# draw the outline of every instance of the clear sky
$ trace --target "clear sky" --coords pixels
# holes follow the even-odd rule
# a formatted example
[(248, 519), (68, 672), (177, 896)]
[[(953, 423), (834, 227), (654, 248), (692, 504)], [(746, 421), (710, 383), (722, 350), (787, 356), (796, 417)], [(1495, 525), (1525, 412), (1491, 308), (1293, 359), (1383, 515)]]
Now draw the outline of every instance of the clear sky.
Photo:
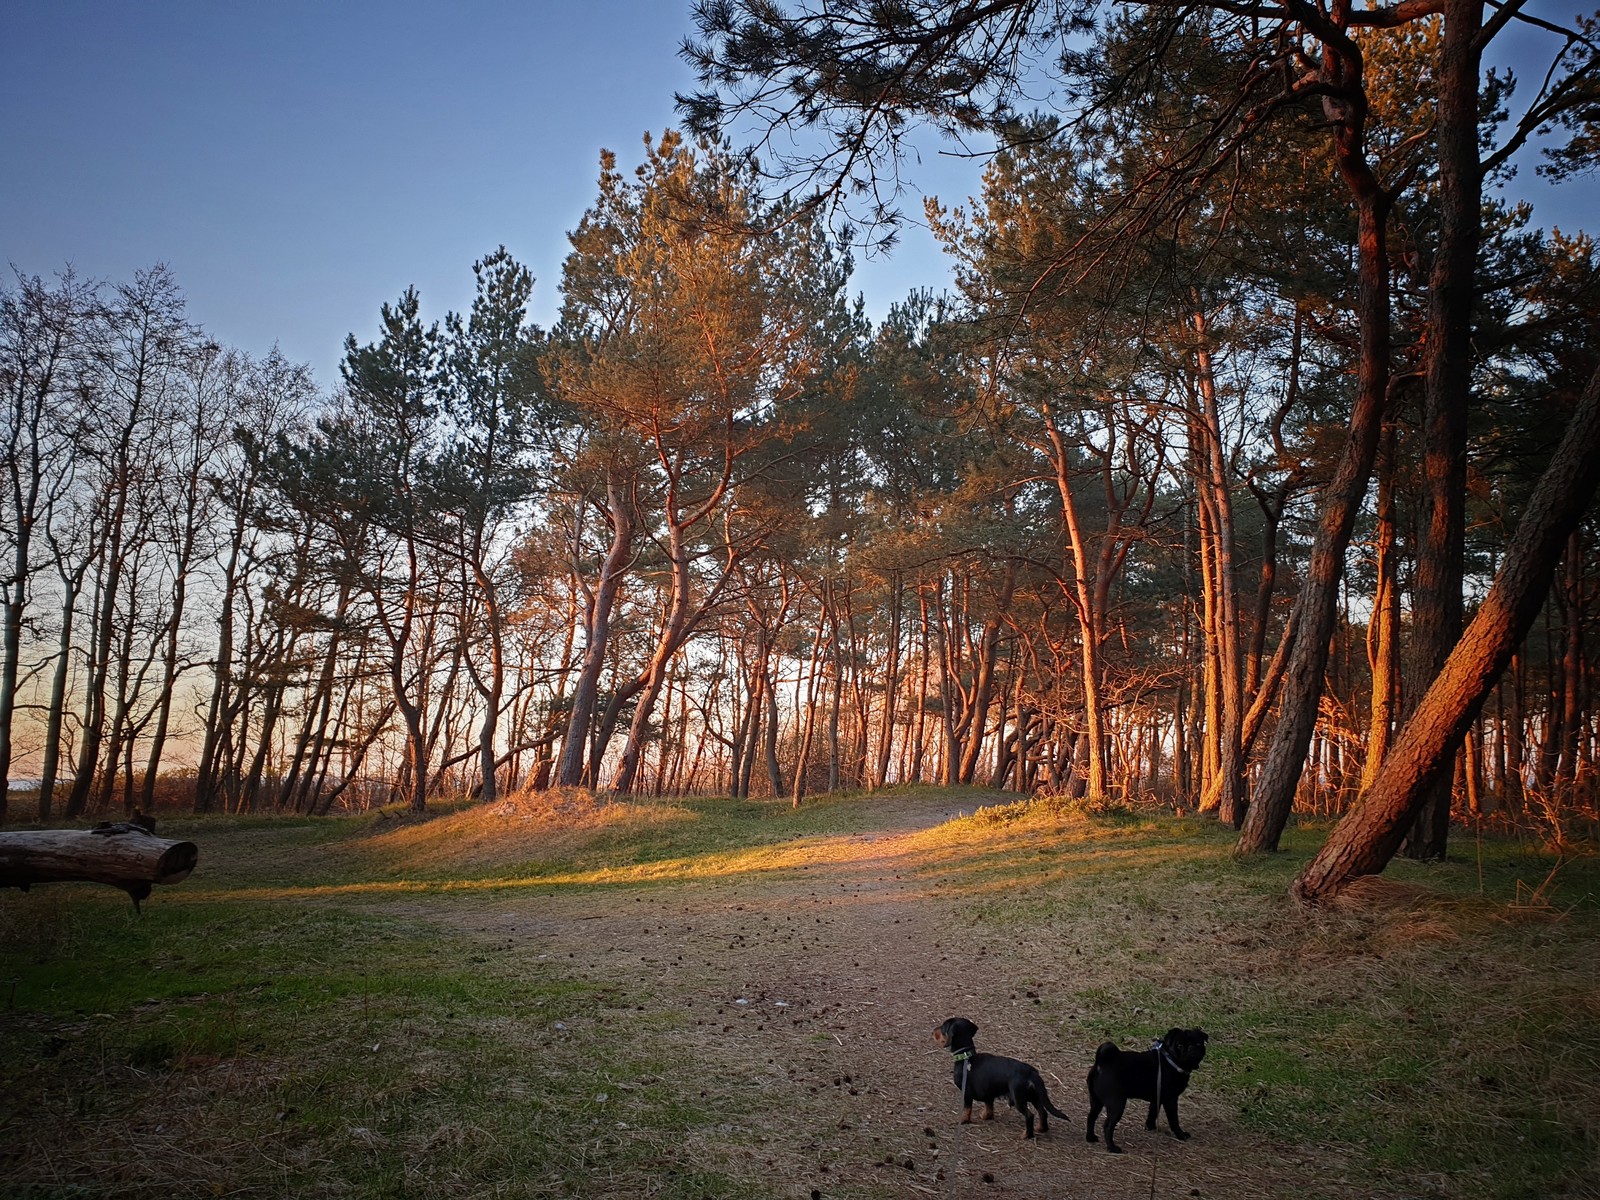
[[(430, 319), (471, 303), (471, 262), (503, 243), (536, 274), (535, 318), (547, 326), (554, 315), (565, 236), (594, 198), (600, 148), (614, 149), (627, 169), (640, 159), (642, 135), (674, 123), (673, 94), (695, 82), (676, 50), (691, 27), (687, 0), (257, 0), (0, 0), (0, 261), (46, 277), (71, 262), (82, 276), (118, 281), (157, 261), (167, 263), (188, 296), (191, 316), (222, 342), (259, 354), (276, 344), (332, 386), (345, 333), (374, 336), (379, 305), (415, 283)], [(874, 317), (916, 285), (944, 286), (949, 274), (926, 232), (912, 226), (892, 258), (858, 262), (856, 281)], [(921, 188), (954, 203), (977, 191), (978, 164), (930, 156), (911, 173)], [(1597, 229), (1592, 179), (1538, 203), (1542, 221)], [(1529, 9), (1564, 18), (1573, 6), (1534, 2)], [(915, 192), (904, 205), (908, 217), (921, 215)]]
[[(613, 148), (626, 170), (641, 160), (643, 135), (675, 123), (673, 95), (695, 82), (676, 52), (691, 27), (687, 0), (419, 3), (408, 0), (141, 0), (6, 0), (0, 7), (0, 261), (47, 277), (70, 261), (82, 275), (119, 281), (158, 261), (170, 266), (189, 299), (191, 315), (221, 341), (260, 354), (274, 343), (332, 385), (345, 334), (374, 335), (379, 305), (415, 283), (431, 318), (471, 303), (471, 263), (501, 243), (536, 273), (535, 318), (547, 326), (554, 316), (566, 235), (595, 197), (599, 151)], [(926, 234), (912, 229), (905, 256), (863, 264), (854, 286), (869, 291), (875, 314), (917, 284), (943, 284), (948, 275)], [(943, 168), (974, 192), (977, 167)]]

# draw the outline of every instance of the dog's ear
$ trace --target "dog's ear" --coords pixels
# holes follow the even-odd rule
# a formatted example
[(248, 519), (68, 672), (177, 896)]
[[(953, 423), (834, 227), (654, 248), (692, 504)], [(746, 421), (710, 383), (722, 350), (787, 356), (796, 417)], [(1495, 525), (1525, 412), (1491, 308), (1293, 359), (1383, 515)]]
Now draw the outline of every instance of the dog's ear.
[(1177, 1027), (1173, 1027), (1167, 1031), (1166, 1035), (1161, 1039), (1165, 1043), (1180, 1043), (1186, 1039), (1186, 1031)]

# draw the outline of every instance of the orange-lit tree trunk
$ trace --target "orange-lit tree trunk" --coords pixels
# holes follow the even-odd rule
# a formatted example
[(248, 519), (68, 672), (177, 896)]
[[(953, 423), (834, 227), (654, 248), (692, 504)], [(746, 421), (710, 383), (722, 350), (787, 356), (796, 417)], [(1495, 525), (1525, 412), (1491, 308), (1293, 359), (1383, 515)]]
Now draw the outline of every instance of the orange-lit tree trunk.
[[(630, 489), (614, 475), (607, 474), (607, 501), (602, 511), (610, 523), (612, 535), (596, 584), (591, 590), (576, 570), (574, 576), (583, 590), (585, 646), (575, 685), (571, 709), (556, 777), (558, 787), (593, 786), (598, 763), (588, 763), (588, 750), (601, 677), (610, 641), (610, 624), (622, 580), (632, 564), (635, 523)], [(583, 512), (576, 513), (574, 520), (581, 523)], [(575, 533), (573, 552), (579, 554)]]
[(1208, 655), (1214, 671), (1214, 710), (1208, 714), (1208, 762), (1213, 770), (1202, 795), (1201, 811), (1215, 811), (1220, 819), (1237, 827), (1245, 816), (1244, 769), (1242, 734), (1244, 716), (1240, 628), (1233, 554), (1234, 528), (1230, 480), (1206, 317), (1197, 304), (1191, 318), (1195, 335), (1195, 380), (1200, 406), (1191, 416), (1191, 429), (1199, 435), (1201, 451), (1196, 482), (1205, 519), (1201, 523), (1202, 541), (1209, 540), (1210, 580), (1206, 598)]
[(1565, 541), (1580, 520), (1600, 481), (1600, 373), (1598, 369), (1589, 381), (1561, 443), (1529, 501), (1522, 520), (1489, 593), (1443, 668), (1403, 728), (1376, 785), (1350, 810), (1293, 884), (1291, 893), (1306, 904), (1323, 904), (1356, 877), (1380, 872), (1390, 861), (1439, 777), (1449, 777), (1462, 740), (1518, 644), (1537, 616)]
[(1067, 536), (1067, 550), (1072, 570), (1071, 586), (1067, 593), (1078, 619), (1082, 677), (1080, 681), (1084, 721), (1083, 740), (1079, 753), (1084, 765), (1083, 784), (1087, 797), (1096, 802), (1106, 800), (1108, 787), (1105, 732), (1101, 696), (1099, 651), (1103, 624), (1097, 602), (1099, 591), (1095, 586), (1083, 529), (1073, 491), (1066, 449), (1059, 431), (1052, 422), (1048, 431)]
[(817, 626), (812, 637), (812, 650), (806, 676), (803, 719), (799, 723), (801, 727), (791, 798), (792, 806), (797, 808), (806, 793), (808, 781), (809, 764), (815, 729), (818, 698), (817, 682), (824, 642), (827, 635), (829, 602), (826, 593), (829, 584), (825, 578), (822, 593), (817, 596), (818, 610)]
[(872, 773), (871, 784), (874, 789), (882, 789), (887, 781), (896, 721), (896, 702), (900, 683), (899, 679), (904, 588), (903, 580), (899, 571), (892, 571), (888, 580), (887, 597), (890, 608), (883, 687), (884, 695), (876, 761)]
[(967, 726), (955, 782), (966, 785), (973, 782), (984, 741), (988, 712), (993, 691), (1003, 616), (1009, 611), (1014, 595), (1018, 567), (1015, 559), (1008, 559), (1003, 574), (1000, 593), (993, 606), (988, 608), (974, 656), (976, 677), (971, 697), (965, 715)]

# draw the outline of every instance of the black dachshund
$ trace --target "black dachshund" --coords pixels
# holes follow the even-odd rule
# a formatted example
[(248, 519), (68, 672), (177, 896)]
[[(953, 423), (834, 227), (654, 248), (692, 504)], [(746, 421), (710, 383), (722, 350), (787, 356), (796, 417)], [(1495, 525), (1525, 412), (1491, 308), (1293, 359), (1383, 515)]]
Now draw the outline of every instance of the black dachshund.
[(1146, 1052), (1121, 1051), (1113, 1042), (1106, 1041), (1098, 1049), (1087, 1079), (1090, 1102), (1086, 1141), (1096, 1142), (1095, 1123), (1103, 1108), (1105, 1112), (1105, 1140), (1109, 1153), (1122, 1153), (1114, 1140), (1114, 1130), (1123, 1115), (1128, 1099), (1149, 1100), (1146, 1129), (1155, 1129), (1157, 1108), (1164, 1109), (1171, 1132), (1181, 1141), (1191, 1136), (1180, 1128), (1177, 1107), (1178, 1096), (1186, 1089), (1191, 1073), (1200, 1066), (1206, 1052), (1207, 1035), (1204, 1030), (1172, 1028)]
[(994, 1119), (994, 1100), (1004, 1096), (1025, 1117), (1025, 1138), (1034, 1138), (1034, 1115), (1029, 1105), (1038, 1110), (1039, 1133), (1048, 1133), (1048, 1116), (1067, 1117), (1051, 1104), (1043, 1079), (1035, 1068), (1019, 1060), (975, 1051), (973, 1039), (978, 1027), (966, 1018), (954, 1017), (944, 1021), (933, 1033), (935, 1040), (949, 1049), (954, 1057), (953, 1080), (962, 1093), (963, 1109), (962, 1123), (971, 1123), (973, 1103), (977, 1102), (986, 1105), (984, 1120)]

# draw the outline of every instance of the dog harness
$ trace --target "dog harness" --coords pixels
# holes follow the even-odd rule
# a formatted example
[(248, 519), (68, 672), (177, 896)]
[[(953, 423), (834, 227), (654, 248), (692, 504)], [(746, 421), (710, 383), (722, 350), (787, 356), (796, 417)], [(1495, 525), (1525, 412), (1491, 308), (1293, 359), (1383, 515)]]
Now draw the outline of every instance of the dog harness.
[[(1151, 1048), (1158, 1052), (1159, 1058), (1180, 1075), (1186, 1075), (1191, 1072), (1179, 1066), (1166, 1050), (1161, 1039), (1156, 1039)], [(1159, 1060), (1158, 1062), (1158, 1083), (1159, 1081)]]

